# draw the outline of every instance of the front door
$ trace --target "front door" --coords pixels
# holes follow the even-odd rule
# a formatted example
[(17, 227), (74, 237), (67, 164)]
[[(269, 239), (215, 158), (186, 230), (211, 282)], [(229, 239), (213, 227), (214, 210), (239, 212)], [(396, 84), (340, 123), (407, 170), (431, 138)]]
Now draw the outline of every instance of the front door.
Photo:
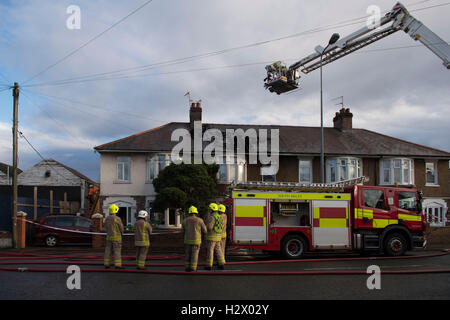
[(445, 226), (446, 222), (444, 211), (444, 207), (438, 204), (429, 204), (424, 210), (424, 214), (425, 212), (427, 222), (433, 227), (441, 227)]

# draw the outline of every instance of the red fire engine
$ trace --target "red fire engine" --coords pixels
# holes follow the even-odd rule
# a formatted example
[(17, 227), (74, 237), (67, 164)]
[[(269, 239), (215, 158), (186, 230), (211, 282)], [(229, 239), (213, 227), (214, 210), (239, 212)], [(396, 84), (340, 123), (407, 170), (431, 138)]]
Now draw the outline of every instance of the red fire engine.
[(381, 250), (386, 254), (392, 256), (402, 255), (408, 250), (415, 248), (422, 248), (427, 244), (424, 237), (425, 221), (421, 204), (421, 192), (414, 188), (389, 186), (385, 187), (361, 185), (365, 177), (337, 184), (318, 184), (304, 185), (296, 183), (252, 182), (243, 183), (231, 186), (232, 208), (231, 212), (232, 230), (232, 244), (236, 246), (282, 253), (285, 257), (296, 259), (302, 257), (306, 251), (333, 250), (353, 250), (358, 251)]

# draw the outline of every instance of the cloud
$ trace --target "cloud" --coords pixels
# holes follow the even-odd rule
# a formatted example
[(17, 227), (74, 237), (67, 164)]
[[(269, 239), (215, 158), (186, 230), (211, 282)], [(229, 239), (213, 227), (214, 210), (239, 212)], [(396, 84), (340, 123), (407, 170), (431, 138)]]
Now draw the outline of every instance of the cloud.
[[(101, 79), (71, 85), (24, 87), (24, 92), (32, 102), (22, 95), (20, 119), (28, 131), (27, 136), (45, 153), (61, 156), (70, 154), (85, 160), (77, 169), (97, 175), (98, 159), (91, 151), (94, 146), (169, 122), (188, 120), (188, 102), (184, 94), (190, 90), (193, 99), (202, 99), (203, 121), (213, 123), (243, 123), (318, 126), (320, 120), (319, 71), (303, 75), (301, 81), (302, 90), (290, 94), (277, 96), (263, 89), (264, 63), (234, 68), (204, 69), (283, 59), (289, 64), (314, 52), (314, 46), (325, 44), (333, 32), (339, 32), (342, 37), (362, 27), (363, 23), (322, 31), (190, 61), (186, 63), (151, 68), (141, 73), (121, 73), (132, 77), (106, 81)], [(153, 2), (66, 60), (28, 83), (44, 83), (182, 58), (277, 38), (355, 18), (365, 16), (367, 7), (375, 3), (371, 0), (325, 1), (237, 1), (172, 0)], [(449, 151), (450, 96), (448, 91), (449, 73), (435, 55), (423, 47), (383, 51), (370, 50), (420, 44), (400, 30), (393, 35), (324, 67), (324, 124), (331, 127), (334, 114), (339, 108), (333, 98), (344, 95), (344, 103), (354, 114), (354, 125)], [(0, 62), (7, 67), (8, 79), (27, 79), (88, 41), (140, 5), (143, 1), (76, 1), (81, 10), (81, 30), (66, 29), (67, 9), (72, 1), (43, 1), (6, 2), (0, 6)], [(449, 6), (414, 12), (417, 8), (434, 5), (432, 1), (419, 4), (411, 0), (404, 3), (414, 16), (443, 38), (450, 32), (446, 14)], [(10, 112), (0, 116), (0, 141), (2, 160), (8, 163), (10, 129), (7, 123), (12, 117)], [(393, 1), (374, 1), (382, 10), (390, 10)], [(29, 163), (37, 159), (30, 153), (21, 155)], [(4, 95), (1, 101), (10, 104), (10, 96)], [(41, 95), (59, 97), (64, 99), (46, 98)]]

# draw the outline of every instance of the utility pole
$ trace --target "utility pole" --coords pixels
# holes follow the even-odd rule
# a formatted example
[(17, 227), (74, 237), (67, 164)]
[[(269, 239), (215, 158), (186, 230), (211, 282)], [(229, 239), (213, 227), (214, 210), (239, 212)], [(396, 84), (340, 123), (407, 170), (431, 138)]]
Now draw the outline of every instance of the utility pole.
[(13, 208), (12, 212), (13, 224), (13, 239), (14, 247), (17, 248), (17, 209), (18, 187), (17, 171), (18, 163), (18, 105), (19, 91), (19, 87), (16, 81), (13, 88), (13, 109), (14, 107), (13, 116), (13, 184)]

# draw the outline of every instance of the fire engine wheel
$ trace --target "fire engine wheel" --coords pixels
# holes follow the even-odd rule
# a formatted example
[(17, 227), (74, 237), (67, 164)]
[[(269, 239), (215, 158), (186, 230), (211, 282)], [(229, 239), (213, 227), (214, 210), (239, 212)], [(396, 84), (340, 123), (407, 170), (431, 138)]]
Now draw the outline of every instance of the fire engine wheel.
[(396, 233), (388, 234), (384, 242), (384, 253), (390, 256), (400, 256), (404, 254), (406, 252), (407, 248), (407, 243), (405, 238), (401, 234)]
[(52, 235), (50, 235), (45, 238), (45, 245), (48, 247), (55, 247), (57, 245), (58, 241), (57, 237)]
[(289, 259), (297, 259), (302, 257), (305, 252), (307, 248), (306, 242), (305, 241), (301, 236), (295, 235), (291, 235), (286, 237), (283, 241), (281, 251), (284, 257), (285, 257)]

